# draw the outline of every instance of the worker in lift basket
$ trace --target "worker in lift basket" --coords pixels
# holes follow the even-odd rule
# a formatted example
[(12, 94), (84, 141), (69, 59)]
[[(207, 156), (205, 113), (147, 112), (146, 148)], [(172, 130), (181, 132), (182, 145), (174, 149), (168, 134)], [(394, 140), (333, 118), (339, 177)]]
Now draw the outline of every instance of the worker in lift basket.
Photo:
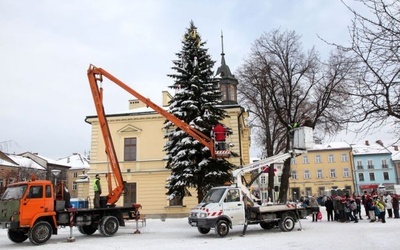
[(216, 149), (219, 150), (225, 150), (226, 148), (226, 142), (225, 142), (227, 134), (227, 129), (220, 123), (219, 123), (215, 125), (213, 129), (213, 135), (216, 142)]
[(100, 208), (100, 201), (101, 189), (100, 178), (99, 174), (96, 174), (95, 179), (93, 183), (94, 193), (94, 207), (96, 208)]

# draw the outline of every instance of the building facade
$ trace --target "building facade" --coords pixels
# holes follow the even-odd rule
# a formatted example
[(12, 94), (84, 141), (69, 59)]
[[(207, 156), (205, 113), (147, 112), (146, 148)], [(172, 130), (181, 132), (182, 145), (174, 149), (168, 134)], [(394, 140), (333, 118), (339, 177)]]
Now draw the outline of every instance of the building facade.
[(354, 158), (356, 191), (361, 194), (365, 191), (369, 192), (383, 190), (390, 192), (394, 192), (394, 185), (397, 184), (396, 168), (391, 159), (392, 153), (389, 149), (385, 147), (381, 141), (378, 141), (374, 143), (370, 143), (369, 141), (365, 141), (365, 143), (352, 145), (352, 151)]
[(353, 169), (354, 169), (353, 164), (350, 145), (349, 144), (337, 142), (326, 144), (316, 144), (313, 149), (310, 150), (306, 153), (292, 159), (291, 164), (291, 177), (289, 181), (289, 199), (298, 200), (303, 197), (330, 195), (341, 195), (346, 193), (352, 194), (354, 192)]

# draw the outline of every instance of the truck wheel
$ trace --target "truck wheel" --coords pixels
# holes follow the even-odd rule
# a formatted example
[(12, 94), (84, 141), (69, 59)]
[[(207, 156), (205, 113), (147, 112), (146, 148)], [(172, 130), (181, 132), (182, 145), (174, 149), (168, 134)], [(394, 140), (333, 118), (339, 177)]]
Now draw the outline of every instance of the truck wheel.
[(103, 235), (108, 237), (113, 235), (117, 232), (119, 227), (119, 223), (116, 217), (112, 216), (105, 216), (100, 222), (99, 227), (98, 225), (99, 232)]
[(294, 218), (289, 215), (286, 214), (285, 213), (279, 222), (279, 227), (282, 231), (287, 232), (294, 230), (295, 222)]
[(198, 229), (199, 233), (204, 234), (208, 234), (210, 232), (210, 228), (204, 228), (198, 227)]
[(78, 231), (82, 234), (91, 235), (97, 231), (97, 228), (90, 225), (91, 226), (80, 226), (78, 227)]
[(33, 244), (38, 245), (44, 243), (48, 240), (49, 240), (52, 234), (52, 227), (49, 222), (45, 221), (37, 221), (34, 226), (28, 231), (29, 239)]
[(220, 237), (225, 237), (229, 232), (229, 226), (227, 221), (221, 220), (217, 223), (216, 229), (217, 233)]
[(8, 237), (12, 242), (17, 243), (21, 243), (25, 241), (28, 237), (25, 232), (20, 231), (8, 230)]
[(274, 228), (275, 224), (274, 222), (260, 222), (260, 226), (264, 229), (266, 230), (270, 230), (270, 229)]

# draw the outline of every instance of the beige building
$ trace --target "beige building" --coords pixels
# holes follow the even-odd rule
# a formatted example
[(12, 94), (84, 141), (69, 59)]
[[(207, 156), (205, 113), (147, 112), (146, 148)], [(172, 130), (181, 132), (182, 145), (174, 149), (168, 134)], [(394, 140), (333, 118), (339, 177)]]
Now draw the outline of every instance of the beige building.
[[(163, 126), (166, 118), (147, 107), (140, 100), (134, 99), (129, 101), (129, 111), (107, 115), (108, 124), (123, 178), (126, 183), (123, 196), (118, 201), (117, 205), (129, 206), (133, 203), (138, 203), (142, 205), (141, 213), (145, 214), (151, 217), (166, 216), (186, 216), (191, 208), (197, 204), (196, 190), (191, 190), (193, 197), (185, 197), (181, 205), (167, 199), (165, 184), (167, 179), (170, 175), (170, 171), (165, 168), (166, 164), (164, 160), (165, 154), (163, 148), (166, 142), (164, 138), (165, 130)], [(231, 150), (239, 155), (239, 157), (232, 157), (227, 160), (238, 166), (249, 164), (250, 130), (247, 124), (248, 114), (242, 107), (237, 104), (237, 81), (226, 64), (222, 54), (222, 64), (217, 73), (222, 94), (222, 108), (227, 111), (229, 117), (220, 122), (232, 129), (233, 134), (228, 137), (227, 141), (235, 145)], [(93, 182), (95, 174), (100, 174), (103, 195), (108, 193), (105, 175), (110, 172), (104, 143), (98, 121), (97, 116), (89, 116), (85, 119), (92, 126), (91, 141), (90, 169), (88, 173), (90, 181), (89, 188), (89, 194), (91, 201), (93, 197)], [(167, 91), (162, 91), (162, 107), (166, 108), (169, 101), (172, 97)]]
[(291, 165), (291, 177), (289, 181), (289, 197), (295, 200), (297, 200), (304, 196), (311, 196), (336, 195), (337, 193), (340, 195), (347, 192), (351, 195), (354, 191), (354, 183), (353, 179), (354, 169), (352, 158), (351, 147), (346, 143), (337, 142), (322, 145), (320, 144), (315, 145), (313, 149), (293, 159)]

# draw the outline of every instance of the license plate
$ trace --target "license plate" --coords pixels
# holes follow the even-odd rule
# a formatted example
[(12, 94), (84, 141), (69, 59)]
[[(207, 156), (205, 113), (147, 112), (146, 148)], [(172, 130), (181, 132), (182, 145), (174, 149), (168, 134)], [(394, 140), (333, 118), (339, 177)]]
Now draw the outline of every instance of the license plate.
[(191, 226), (197, 226), (197, 222), (193, 222), (195, 221), (191, 222)]

